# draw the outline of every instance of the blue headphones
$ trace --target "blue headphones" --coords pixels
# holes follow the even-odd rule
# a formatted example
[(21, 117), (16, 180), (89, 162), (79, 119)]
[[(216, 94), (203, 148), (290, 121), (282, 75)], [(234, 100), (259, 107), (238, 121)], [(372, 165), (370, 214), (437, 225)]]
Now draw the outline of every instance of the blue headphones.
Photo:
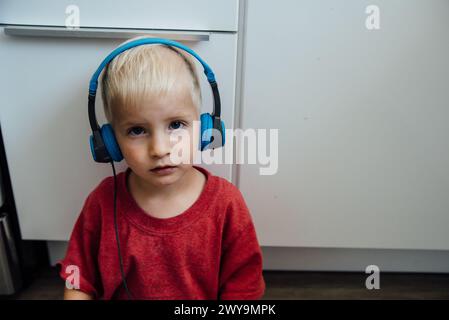
[(113, 161), (120, 162), (123, 157), (112, 128), (111, 124), (105, 124), (100, 128), (96, 118), (95, 109), (95, 101), (98, 84), (98, 79), (102, 71), (112, 59), (121, 53), (134, 47), (147, 44), (162, 44), (167, 45), (181, 49), (187, 52), (197, 59), (202, 65), (212, 90), (214, 103), (213, 114), (205, 113), (201, 114), (200, 119), (201, 124), (200, 145), (201, 152), (207, 148), (218, 148), (224, 146), (225, 142), (225, 127), (224, 122), (220, 119), (221, 109), (221, 103), (217, 84), (213, 71), (193, 50), (177, 42), (171, 40), (158, 38), (142, 38), (124, 44), (113, 51), (103, 60), (92, 77), (89, 84), (88, 107), (89, 120), (92, 131), (90, 138), (90, 146), (93, 157), (96, 162), (105, 163)]

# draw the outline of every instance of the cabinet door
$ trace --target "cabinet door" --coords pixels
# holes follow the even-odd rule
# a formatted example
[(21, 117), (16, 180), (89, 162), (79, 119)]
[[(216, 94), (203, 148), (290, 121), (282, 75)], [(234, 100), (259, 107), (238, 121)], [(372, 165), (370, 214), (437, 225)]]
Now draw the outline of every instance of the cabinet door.
[(375, 1), (380, 10), (380, 30), (369, 30), (365, 27), (366, 9), (373, 2), (356, 0), (344, 1), (283, 1), (281, 5), (268, 0), (249, 0), (247, 7), (242, 128), (279, 128), (279, 165), (277, 175), (259, 176), (259, 166), (249, 165), (240, 167), (239, 185), (254, 216), (261, 244), (268, 246), (329, 247), (449, 250), (449, 110), (448, 106), (449, 96), (449, 43), (447, 33), (449, 26), (448, 1)]
[[(94, 163), (91, 156), (88, 141), (91, 132), (88, 124), (87, 109), (88, 82), (103, 58), (119, 44), (122, 40), (31, 37), (7, 37), (0, 29), (0, 95), (1, 102), (0, 119), (22, 235), (24, 239), (53, 240), (68, 240), (75, 221), (87, 195), (104, 177), (112, 175), (111, 165)], [(220, 89), (223, 119), (229, 127), (233, 127), (234, 111), (237, 34), (233, 33), (209, 33), (209, 41), (193, 42), (183, 42), (198, 53), (214, 69)], [(203, 98), (203, 112), (212, 112), (212, 96), (210, 88), (198, 62), (198, 72), (200, 76)], [(231, 181), (231, 165), (213, 165), (207, 167), (214, 173)], [(101, 95), (97, 95), (97, 111), (100, 123), (104, 123)], [(122, 171), (126, 165), (124, 161), (119, 167)]]

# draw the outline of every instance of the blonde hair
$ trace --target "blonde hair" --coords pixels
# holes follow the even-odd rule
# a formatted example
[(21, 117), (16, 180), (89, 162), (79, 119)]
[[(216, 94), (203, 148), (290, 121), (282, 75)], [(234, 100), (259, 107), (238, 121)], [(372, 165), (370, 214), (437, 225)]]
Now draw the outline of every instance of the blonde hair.
[[(113, 107), (118, 106), (122, 107), (136, 106), (140, 98), (151, 96), (161, 96), (169, 94), (177, 82), (182, 78), (183, 72), (187, 72), (192, 80), (189, 90), (193, 103), (199, 112), (201, 105), (201, 91), (198, 76), (195, 65), (194, 58), (187, 53), (179, 49), (167, 45), (157, 44), (151, 44), (149, 45), (142, 45), (126, 50), (112, 60), (104, 69), (101, 81), (101, 91), (106, 119), (111, 123), (113, 119)], [(169, 55), (174, 53), (183, 59), (168, 59)], [(137, 37), (124, 42), (122, 45), (126, 43), (144, 37)]]

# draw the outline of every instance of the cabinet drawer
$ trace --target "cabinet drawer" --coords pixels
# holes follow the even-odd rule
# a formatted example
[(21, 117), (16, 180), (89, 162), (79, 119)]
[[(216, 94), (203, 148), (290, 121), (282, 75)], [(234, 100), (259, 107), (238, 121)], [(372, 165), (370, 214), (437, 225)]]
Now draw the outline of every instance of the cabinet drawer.
[(32, 1), (18, 0), (1, 0), (0, 5), (0, 24), (36, 25), (45, 26), (66, 26), (66, 8), (70, 5), (76, 5), (79, 9), (79, 19), (81, 27), (124, 28), (135, 28), (177, 30), (218, 31), (237, 31), (238, 11), (238, 0), (215, 1), (201, 0), (192, 0), (188, 1), (180, 0), (159, 1), (155, 0), (141, 0), (115, 1), (111, 6), (111, 1), (101, 0), (96, 1), (80, 0), (61, 1), (49, 0)]

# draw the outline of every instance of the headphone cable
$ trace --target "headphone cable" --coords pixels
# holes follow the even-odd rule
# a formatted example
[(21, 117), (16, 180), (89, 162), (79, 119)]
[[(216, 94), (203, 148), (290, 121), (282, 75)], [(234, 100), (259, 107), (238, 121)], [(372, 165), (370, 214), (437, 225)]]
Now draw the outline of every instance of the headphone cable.
[(132, 296), (128, 288), (125, 276), (124, 270), (123, 261), (121, 253), (120, 246), (119, 234), (118, 230), (116, 201), (117, 199), (117, 180), (115, 168), (113, 161), (111, 161), (111, 162), (114, 178), (114, 222), (116, 239), (118, 251), (119, 261), (120, 265), (120, 269), (123, 285), (126, 291), (129, 300), (132, 300)]

